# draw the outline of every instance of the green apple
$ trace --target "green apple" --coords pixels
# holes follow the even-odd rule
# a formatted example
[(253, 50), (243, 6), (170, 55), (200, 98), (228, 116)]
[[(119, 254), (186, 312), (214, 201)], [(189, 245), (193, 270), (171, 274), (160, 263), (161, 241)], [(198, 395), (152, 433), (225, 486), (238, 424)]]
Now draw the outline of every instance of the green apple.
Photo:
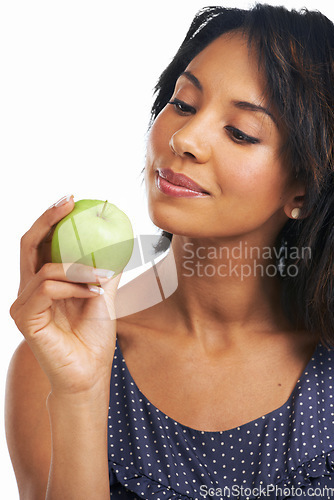
[(131, 223), (126, 214), (114, 205), (105, 201), (85, 199), (76, 202), (73, 210), (57, 224), (52, 238), (51, 249), (51, 256), (52, 262), (61, 263), (79, 263), (98, 268), (113, 270), (116, 276), (125, 268), (131, 257), (133, 249), (133, 232)]

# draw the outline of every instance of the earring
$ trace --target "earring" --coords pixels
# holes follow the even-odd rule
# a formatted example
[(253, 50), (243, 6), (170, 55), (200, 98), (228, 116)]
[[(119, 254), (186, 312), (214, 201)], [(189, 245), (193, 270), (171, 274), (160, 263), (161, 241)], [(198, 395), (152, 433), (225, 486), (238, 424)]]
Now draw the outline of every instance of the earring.
[(291, 216), (293, 219), (297, 219), (299, 218), (301, 213), (301, 209), (299, 208), (294, 208), (291, 212)]

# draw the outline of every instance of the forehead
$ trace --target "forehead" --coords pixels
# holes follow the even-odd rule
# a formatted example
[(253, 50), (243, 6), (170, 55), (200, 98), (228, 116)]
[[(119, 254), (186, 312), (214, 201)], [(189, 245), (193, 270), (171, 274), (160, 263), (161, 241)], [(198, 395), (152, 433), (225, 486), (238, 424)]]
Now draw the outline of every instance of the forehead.
[(254, 47), (249, 47), (247, 36), (238, 31), (234, 31), (222, 35), (212, 42), (197, 55), (188, 65), (186, 69), (190, 71), (204, 84), (210, 84), (210, 86), (220, 90), (235, 85), (238, 81), (238, 86), (242, 86), (259, 95), (264, 95), (265, 80), (264, 73), (259, 68), (257, 52)]

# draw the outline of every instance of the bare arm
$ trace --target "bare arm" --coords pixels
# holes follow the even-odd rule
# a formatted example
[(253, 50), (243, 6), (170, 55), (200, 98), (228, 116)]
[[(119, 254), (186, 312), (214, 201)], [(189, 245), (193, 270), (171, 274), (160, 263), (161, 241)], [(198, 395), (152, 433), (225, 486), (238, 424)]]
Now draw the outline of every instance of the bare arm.
[(108, 398), (109, 380), (104, 380), (95, 390), (85, 394), (79, 398), (57, 397), (50, 393), (47, 403), (50, 418), (52, 438), (52, 458), (46, 499), (50, 500), (99, 499), (110, 499), (110, 494), (107, 447)]
[[(107, 443), (108, 387), (101, 384), (100, 390), (96, 390), (80, 398), (61, 401), (52, 395), (49, 381), (37, 362), (27, 343), (23, 341), (15, 352), (8, 370), (5, 413), (7, 441), (18, 485), (21, 500), (40, 500), (57, 498), (74, 498), (73, 494), (67, 497), (68, 485), (77, 480), (76, 489), (77, 498), (89, 498), (88, 493), (93, 486), (91, 498), (109, 498)], [(101, 491), (96, 490), (95, 482), (97, 482)], [(51, 429), (53, 435), (51, 441)], [(49, 487), (46, 495), (48, 482)]]
[(52, 225), (74, 207), (69, 206), (62, 211), (56, 208), (43, 214), (24, 237), (21, 261), (21, 283), (18, 297), (11, 307), (11, 315), (27, 341), (21, 344), (13, 356), (8, 373), (6, 397), (6, 428), (8, 445), (22, 500), (77, 500), (81, 499), (104, 500), (110, 498), (107, 449), (107, 431), (110, 379), (115, 343), (115, 318), (112, 314), (115, 295), (120, 276), (103, 284), (105, 295), (97, 295), (89, 290), (85, 283), (100, 282), (94, 274), (96, 270), (87, 266), (79, 266), (69, 281), (61, 264), (39, 264), (41, 245), (35, 243), (46, 237)]
[(7, 442), (17, 482), (21, 500), (45, 500), (49, 472), (51, 455), (51, 437), (48, 412), (46, 406), (46, 401), (51, 389), (49, 381), (37, 362), (27, 343), (23, 341), (14, 353), (8, 370), (5, 406), (5, 421)]

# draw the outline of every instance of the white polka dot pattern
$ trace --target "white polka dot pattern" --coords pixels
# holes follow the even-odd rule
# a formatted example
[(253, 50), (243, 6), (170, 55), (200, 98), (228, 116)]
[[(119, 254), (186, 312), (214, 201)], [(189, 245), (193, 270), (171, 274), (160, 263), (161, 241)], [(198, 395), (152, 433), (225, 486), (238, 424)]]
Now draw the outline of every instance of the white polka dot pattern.
[[(333, 488), (332, 498), (334, 498), (334, 396), (333, 386), (334, 353), (319, 344), (290, 397), (284, 405), (270, 413), (234, 429), (219, 432), (206, 432), (192, 429), (173, 420), (150, 403), (134, 382), (122, 356), (119, 346), (117, 341), (112, 373), (108, 433), (108, 450), (111, 492), (111, 497), (121, 499), (202, 499), (206, 491), (206, 498), (230, 498), (238, 499), (265, 498), (281, 499), (294, 497), (285, 495), (291, 491), (306, 492), (306, 488)], [(263, 497), (263, 491), (270, 492)]]

